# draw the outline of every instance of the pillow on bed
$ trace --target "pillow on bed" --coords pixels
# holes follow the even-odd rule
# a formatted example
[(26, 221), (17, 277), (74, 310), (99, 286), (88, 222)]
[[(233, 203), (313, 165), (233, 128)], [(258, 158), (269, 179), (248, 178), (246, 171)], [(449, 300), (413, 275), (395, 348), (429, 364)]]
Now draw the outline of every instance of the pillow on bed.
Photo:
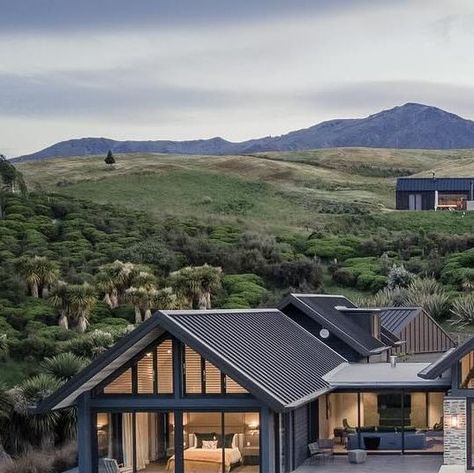
[(195, 433), (196, 441), (197, 439), (195, 446), (197, 448), (202, 448), (203, 441), (208, 440), (206, 441), (213, 440), (217, 440), (216, 434), (214, 433)]
[[(234, 448), (235, 446), (233, 445), (234, 439), (235, 434), (234, 433), (224, 434), (224, 448)], [(218, 448), (222, 448), (223, 447), (222, 442), (222, 437), (220, 434), (213, 438), (217, 438), (218, 442)]]
[(213, 450), (217, 449), (218, 440), (203, 440), (202, 443), (202, 449), (208, 449)]

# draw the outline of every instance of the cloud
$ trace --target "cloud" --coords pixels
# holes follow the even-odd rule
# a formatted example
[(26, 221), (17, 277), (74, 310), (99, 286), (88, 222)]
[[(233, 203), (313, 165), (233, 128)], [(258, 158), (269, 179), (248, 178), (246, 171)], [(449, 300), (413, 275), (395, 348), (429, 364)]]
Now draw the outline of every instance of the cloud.
[(310, 11), (317, 14), (368, 4), (370, 0), (241, 0), (237, 1), (205, 0), (86, 0), (75, 1), (54, 0), (0, 0), (0, 32), (33, 31), (48, 32), (52, 30), (63, 31), (108, 29), (130, 29), (154, 27), (167, 27), (171, 25), (204, 25), (219, 22), (229, 22), (252, 21), (256, 18), (263, 19), (297, 14)]
[(439, 107), (474, 120), (474, 86), (424, 81), (401, 80), (403, 81), (367, 81), (341, 84), (330, 87), (325, 87), (309, 93), (301, 99), (314, 102), (324, 109), (329, 109), (335, 112), (353, 116), (361, 116), (361, 114), (372, 114), (383, 108), (389, 108), (409, 102), (417, 102)]
[(53, 142), (72, 137), (101, 135), (119, 139), (181, 139), (220, 136), (233, 140), (242, 140), (265, 135), (283, 133), (335, 117), (362, 116), (409, 101), (427, 102), (468, 116), (474, 117), (471, 83), (474, 76), (474, 63), (470, 62), (471, 28), (474, 6), (471, 0), (453, 0), (435, 3), (431, 0), (244, 0), (237, 2), (217, 0), (84, 0), (73, 2), (61, 0), (0, 0), (0, 116), (1, 144), (15, 154), (29, 152)]

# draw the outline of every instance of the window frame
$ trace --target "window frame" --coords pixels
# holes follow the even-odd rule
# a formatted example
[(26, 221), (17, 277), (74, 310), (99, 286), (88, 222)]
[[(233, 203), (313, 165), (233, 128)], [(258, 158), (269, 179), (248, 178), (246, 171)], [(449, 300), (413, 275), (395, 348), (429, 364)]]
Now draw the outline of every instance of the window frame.
[[(167, 333), (159, 337), (142, 350), (118, 369), (105, 378), (102, 382), (98, 384), (92, 393), (92, 397), (138, 397), (142, 398), (149, 397), (155, 397), (170, 398), (174, 397), (176, 388), (174, 381), (175, 361), (173, 354), (178, 341)], [(156, 350), (158, 346), (167, 340), (171, 340), (172, 344), (172, 355), (171, 359), (172, 365), (172, 380), (173, 388), (171, 393), (159, 393), (159, 374), (157, 368), (157, 357)], [(138, 363), (148, 352), (152, 352), (153, 378), (153, 393), (142, 393), (138, 392)], [(132, 379), (132, 386), (131, 393), (107, 393), (103, 391), (108, 385), (129, 369), (131, 369)]]
[[(201, 393), (188, 393), (186, 389), (186, 349), (187, 345), (181, 342), (181, 361), (182, 359), (181, 371), (183, 391), (183, 397), (189, 398), (204, 397), (221, 397), (226, 396), (237, 397), (251, 397), (251, 394), (242, 386), (222, 371), (210, 361), (205, 359), (200, 353), (188, 346), (192, 350), (200, 356), (201, 360), (200, 366), (201, 366)], [(221, 372), (221, 389), (220, 393), (212, 392), (206, 393), (206, 362), (212, 365)], [(237, 393), (227, 392), (227, 378), (229, 378), (247, 392)]]

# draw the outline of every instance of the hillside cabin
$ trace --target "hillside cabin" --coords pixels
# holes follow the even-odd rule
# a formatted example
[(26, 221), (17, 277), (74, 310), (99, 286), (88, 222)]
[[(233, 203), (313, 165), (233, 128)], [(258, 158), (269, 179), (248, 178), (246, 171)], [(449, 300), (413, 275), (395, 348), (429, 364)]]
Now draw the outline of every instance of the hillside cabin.
[(414, 211), (423, 210), (474, 210), (474, 177), (466, 178), (442, 178), (435, 177), (431, 178), (398, 178), (396, 186), (396, 210), (410, 210)]
[[(403, 329), (396, 334), (383, 322), (383, 309), (359, 308), (344, 297), (309, 294), (292, 294), (281, 303), (279, 309), (191, 310), (159, 311), (101, 355), (86, 368), (35, 408), (38, 413), (76, 407), (78, 421), (79, 473), (104, 473), (117, 470), (120, 464), (130, 473), (287, 473), (297, 470), (309, 457), (309, 444), (320, 442), (342, 456), (355, 449), (363, 449), (372, 454), (445, 454), (445, 462), (470, 464), (470, 444), (457, 445), (452, 439), (471, 428), (471, 423), (455, 424), (466, 413), (466, 404), (451, 397), (451, 390), (458, 387), (457, 360), (474, 349), (467, 345), (460, 351), (451, 347), (433, 362), (406, 362), (390, 354), (402, 343)], [(470, 357), (462, 366), (462, 388), (470, 387), (473, 362)], [(409, 326), (415, 313), (396, 326)], [(415, 331), (424, 324), (419, 321), (412, 326)], [(433, 331), (438, 325), (431, 319)]]

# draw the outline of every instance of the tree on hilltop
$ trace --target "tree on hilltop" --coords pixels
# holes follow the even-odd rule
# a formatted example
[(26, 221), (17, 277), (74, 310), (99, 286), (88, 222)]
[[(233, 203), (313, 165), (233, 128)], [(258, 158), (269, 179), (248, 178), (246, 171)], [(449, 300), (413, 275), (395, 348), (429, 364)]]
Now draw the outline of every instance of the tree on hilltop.
[(104, 162), (108, 165), (111, 166), (116, 163), (115, 159), (111, 150), (109, 150), (105, 159), (104, 158)]

